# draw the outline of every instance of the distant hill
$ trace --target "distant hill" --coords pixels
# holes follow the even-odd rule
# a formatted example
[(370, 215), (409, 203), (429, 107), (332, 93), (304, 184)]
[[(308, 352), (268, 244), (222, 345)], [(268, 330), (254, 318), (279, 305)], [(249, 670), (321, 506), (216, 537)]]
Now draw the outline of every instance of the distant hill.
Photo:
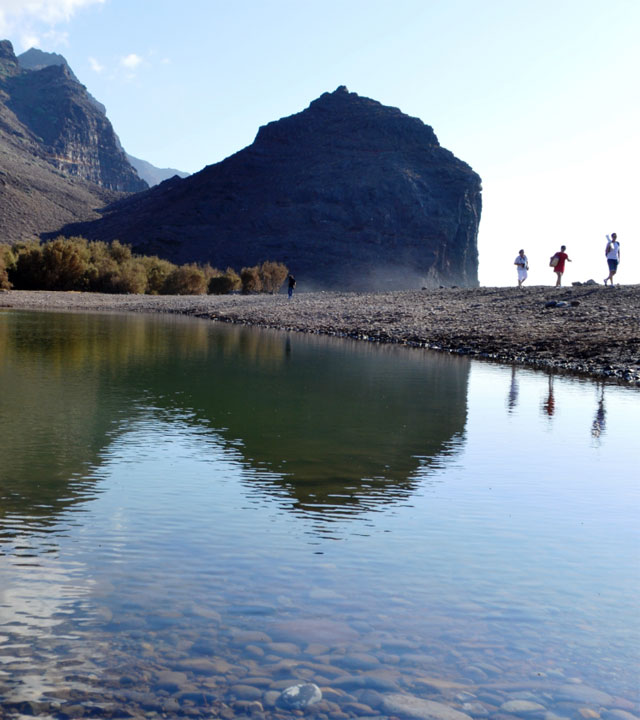
[(286, 263), (299, 280), (299, 287), (333, 287), (355, 289), (407, 288), (443, 284), (477, 286), (477, 234), (481, 211), (481, 182), (479, 176), (465, 163), (440, 146), (432, 129), (420, 120), (340, 87), (334, 93), (325, 93), (302, 112), (261, 127), (253, 144), (240, 152), (185, 179), (174, 178), (108, 206), (102, 220), (65, 227), (65, 234), (79, 233), (93, 239), (119, 239), (140, 252), (159, 255), (180, 263), (191, 261), (210, 262), (218, 267), (251, 265), (268, 258)]
[(188, 177), (190, 174), (173, 168), (159, 168), (144, 160), (142, 160), (126, 153), (128, 159), (131, 164), (136, 170), (140, 178), (146, 181), (150, 187), (151, 187), (175, 176), (182, 178)]

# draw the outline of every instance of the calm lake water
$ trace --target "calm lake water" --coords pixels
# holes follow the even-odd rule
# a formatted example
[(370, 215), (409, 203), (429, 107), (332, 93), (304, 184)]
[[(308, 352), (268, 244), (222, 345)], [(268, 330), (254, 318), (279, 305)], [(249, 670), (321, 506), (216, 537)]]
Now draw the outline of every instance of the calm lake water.
[(183, 318), (39, 313), (0, 311), (0, 717), (289, 717), (298, 712), (282, 707), (281, 690), (301, 682), (319, 685), (324, 699), (302, 711), (320, 717), (428, 717), (424, 699), (434, 720), (464, 720), (449, 707), (474, 718), (520, 717), (630, 720), (638, 711), (640, 548), (638, 479), (639, 392), (416, 350), (227, 326)]

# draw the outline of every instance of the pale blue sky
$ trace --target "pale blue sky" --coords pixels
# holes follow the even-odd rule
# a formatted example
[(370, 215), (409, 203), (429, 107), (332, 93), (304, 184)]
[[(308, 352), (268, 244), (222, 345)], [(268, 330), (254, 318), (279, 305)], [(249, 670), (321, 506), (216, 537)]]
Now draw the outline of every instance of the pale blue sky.
[(555, 279), (547, 259), (564, 242), (573, 261), (565, 275), (565, 283), (593, 278), (600, 282), (607, 273), (604, 257), (605, 233), (617, 231), (621, 245), (620, 283), (640, 283), (640, 222), (638, 218), (640, 97), (640, 0), (234, 0), (29, 0), (0, 0), (0, 37), (11, 39), (18, 54), (32, 46), (63, 54), (87, 89), (103, 104), (127, 152), (157, 165), (194, 172), (251, 144), (260, 125), (301, 110), (322, 93), (341, 85), (417, 117), (433, 127), (442, 145), (472, 166), (482, 176), (484, 205), (479, 239), (481, 284), (515, 285), (514, 257), (522, 246), (530, 259), (530, 284), (551, 284)]

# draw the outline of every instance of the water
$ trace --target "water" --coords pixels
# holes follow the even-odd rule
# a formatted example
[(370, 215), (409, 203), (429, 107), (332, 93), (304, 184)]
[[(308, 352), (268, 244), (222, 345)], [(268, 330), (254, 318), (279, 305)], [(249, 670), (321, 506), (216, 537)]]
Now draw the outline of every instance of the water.
[[(480, 363), (427, 352), (216, 325), (190, 319), (0, 312), (0, 717), (157, 716), (289, 717), (293, 712), (273, 704), (283, 688), (301, 682), (317, 683), (325, 698), (312, 709), (320, 717), (389, 717), (392, 695), (433, 700), (473, 717), (628, 718), (619, 713), (638, 713), (639, 553), (636, 430), (640, 416), (637, 391)], [(504, 705), (516, 699), (536, 703), (536, 707)]]

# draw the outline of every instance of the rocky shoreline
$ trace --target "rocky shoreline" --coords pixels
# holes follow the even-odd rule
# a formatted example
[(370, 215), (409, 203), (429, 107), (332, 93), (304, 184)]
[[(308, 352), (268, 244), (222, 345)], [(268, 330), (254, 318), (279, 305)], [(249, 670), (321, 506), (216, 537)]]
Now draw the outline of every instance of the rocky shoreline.
[(69, 292), (29, 291), (6, 291), (0, 294), (0, 308), (41, 310), (161, 313), (181, 314), (224, 322), (427, 348), (499, 362), (579, 375), (605, 381), (640, 387), (640, 285), (607, 287), (592, 284), (562, 288), (536, 286), (524, 288), (455, 288), (377, 293), (348, 293), (332, 292), (298, 293), (290, 300), (284, 295), (171, 296), (117, 295)]

